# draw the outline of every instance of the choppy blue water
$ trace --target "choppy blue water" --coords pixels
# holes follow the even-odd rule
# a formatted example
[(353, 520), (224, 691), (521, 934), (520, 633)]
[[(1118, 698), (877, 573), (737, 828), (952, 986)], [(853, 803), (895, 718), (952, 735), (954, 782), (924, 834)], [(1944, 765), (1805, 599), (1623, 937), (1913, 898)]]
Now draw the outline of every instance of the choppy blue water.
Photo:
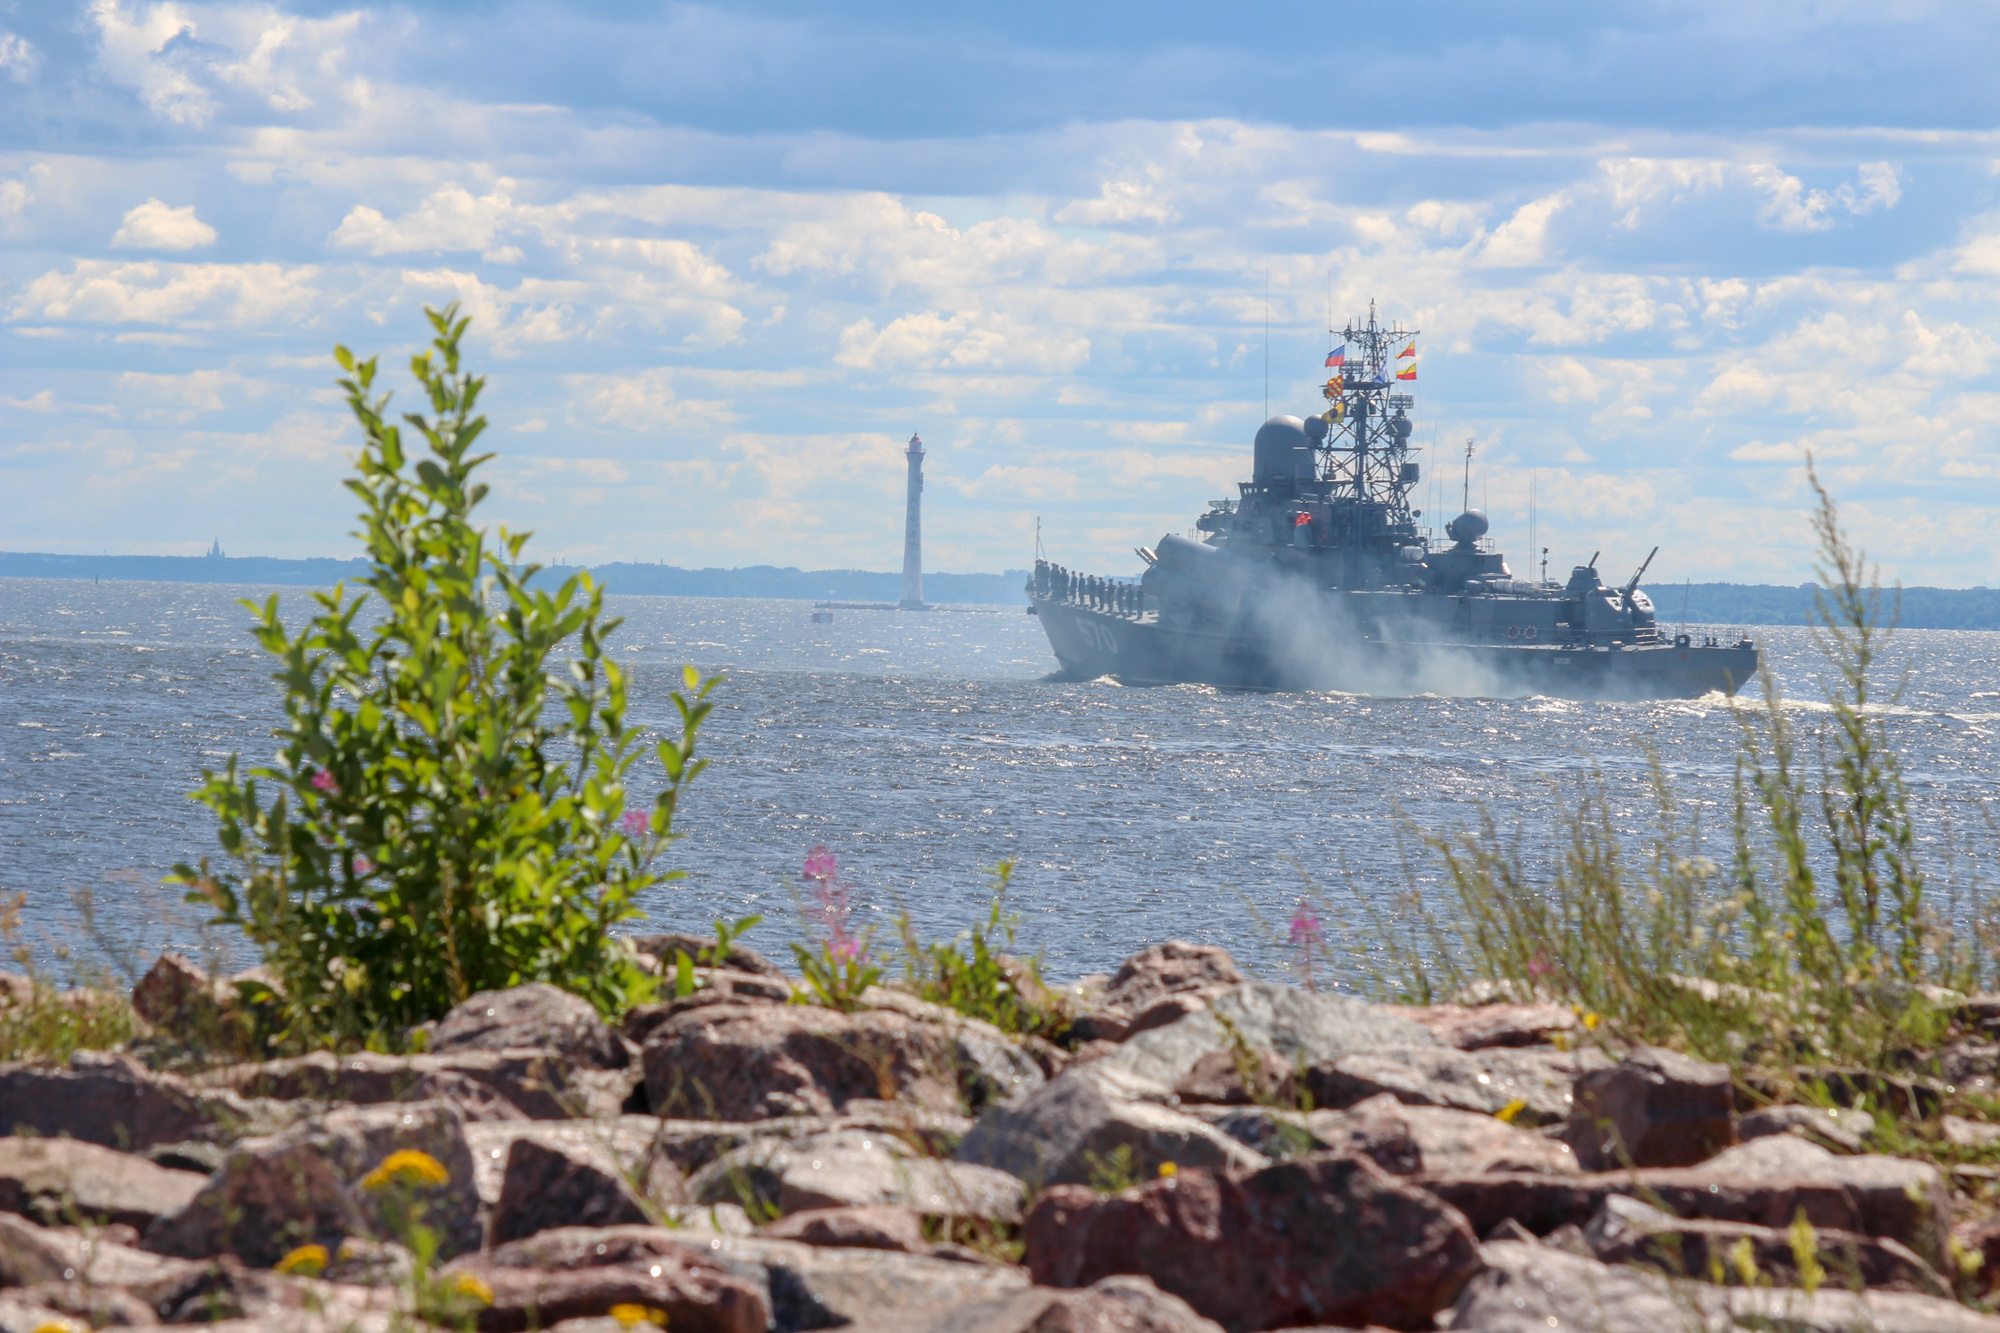
[[(911, 911), (925, 934), (948, 935), (983, 913), (994, 862), (1013, 857), (1024, 948), (1044, 950), (1057, 975), (1104, 969), (1143, 945), (1173, 936), (1224, 943), (1251, 967), (1276, 965), (1252, 914), (1281, 921), (1308, 875), (1333, 899), (1401, 892), (1409, 843), (1397, 831), (1470, 826), (1486, 804), (1535, 845), (1578, 780), (1599, 769), (1641, 829), (1649, 746), (1708, 824), (1723, 833), (1741, 722), (1720, 699), (1636, 704), (1229, 693), (1196, 686), (1143, 689), (1045, 681), (1055, 664), (1036, 620), (1017, 611), (840, 612), (834, 625), (814, 625), (800, 602), (614, 597), (616, 655), (634, 665), (637, 719), (665, 725), (681, 662), (729, 676), (703, 744), (714, 761), (687, 804), (675, 860), (690, 876), (647, 901), (656, 926), (686, 927), (759, 910), (768, 918), (750, 942), (778, 955), (799, 932), (791, 890), (808, 847), (832, 847), (871, 912)], [(200, 585), (0, 579), (0, 890), (28, 894), (27, 939), (40, 957), (83, 944), (75, 894), (88, 889), (110, 948), (142, 961), (166, 941), (192, 948), (191, 919), (159, 880), (172, 863), (214, 851), (213, 818), (186, 798), (204, 766), (269, 755), (278, 694), (235, 598), (263, 590)], [(1910, 669), (1905, 695), (1889, 720), (1934, 852), (1958, 841), (1960, 874), (1979, 869), (1987, 836), (1978, 807), (2000, 784), (2000, 633), (1907, 630), (1890, 656)], [(1757, 630), (1804, 726), (1814, 726), (1814, 656), (1804, 630)]]

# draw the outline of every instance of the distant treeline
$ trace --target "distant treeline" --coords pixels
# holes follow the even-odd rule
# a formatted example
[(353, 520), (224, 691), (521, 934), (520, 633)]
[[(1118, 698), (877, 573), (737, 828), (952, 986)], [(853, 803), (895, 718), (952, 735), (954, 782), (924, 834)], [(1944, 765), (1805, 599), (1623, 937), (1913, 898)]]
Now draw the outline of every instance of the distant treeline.
[[(1694, 624), (1728, 626), (1769, 625), (1803, 625), (1809, 623), (1814, 603), (1814, 585), (1781, 586), (1710, 583), (1685, 585), (1686, 621)], [(1895, 614), (1896, 623), (1907, 628), (1983, 630), (2000, 629), (2000, 590), (1984, 588), (1956, 589), (1911, 587), (1883, 590), (1884, 616)], [(1682, 620), (1683, 588), (1657, 584), (1648, 587), (1661, 624), (1675, 624)]]
[[(619, 562), (590, 567), (593, 575), (613, 594), (895, 602), (901, 596), (901, 574), (856, 570), (807, 570), (762, 566), (734, 569), (709, 568), (694, 570), (667, 565)], [(946, 604), (1025, 604), (1026, 570), (998, 574), (925, 573), (922, 579), (926, 602)], [(554, 567), (543, 576), (561, 578), (574, 571)]]
[[(900, 574), (854, 570), (804, 570), (763, 566), (735, 569), (688, 569), (667, 565), (620, 562), (591, 567), (593, 575), (615, 594), (891, 602), (900, 597)], [(324, 586), (365, 573), (364, 561), (326, 559), (286, 560), (258, 557), (86, 556), (0, 552), (0, 576), (245, 584), (256, 586)], [(1812, 585), (1782, 586), (1705, 583), (1685, 587), (1686, 619), (1692, 624), (1730, 626), (1807, 624), (1812, 606)], [(1914, 628), (2000, 630), (2000, 590), (1916, 588), (1901, 589), (1899, 625)], [(923, 585), (927, 601), (952, 604), (1023, 604), (1025, 571), (997, 574), (926, 573)], [(1662, 625), (1682, 620), (1683, 587), (1649, 584)], [(560, 579), (576, 571), (555, 566), (542, 577)], [(1887, 589), (1884, 604), (1893, 604), (1896, 593)]]
[[(365, 561), (324, 559), (289, 560), (259, 557), (62, 555), (0, 552), (0, 577), (19, 577), (242, 584), (260, 586), (328, 586), (341, 579), (354, 579), (367, 572)], [(687, 569), (666, 565), (619, 562), (590, 567), (593, 575), (613, 594), (896, 602), (901, 593), (901, 574), (850, 570), (804, 570), (763, 566), (735, 569)], [(925, 573), (924, 592), (926, 601), (948, 604), (1025, 604), (1025, 570), (997, 574)], [(540, 578), (560, 580), (577, 571), (567, 567), (551, 567)]]

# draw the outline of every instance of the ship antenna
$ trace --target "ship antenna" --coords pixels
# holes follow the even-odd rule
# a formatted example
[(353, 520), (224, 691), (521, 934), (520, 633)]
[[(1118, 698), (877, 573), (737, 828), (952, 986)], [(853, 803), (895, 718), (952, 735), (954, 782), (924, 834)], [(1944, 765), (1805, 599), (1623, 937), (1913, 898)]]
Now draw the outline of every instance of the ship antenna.
[(1475, 447), (1473, 437), (1468, 436), (1466, 441), (1464, 465), (1464, 473), (1462, 485), (1462, 498), (1461, 511), (1469, 510), (1469, 470)]
[(1538, 469), (1533, 469), (1531, 473), (1529, 505), (1530, 550), (1532, 555), (1537, 539), (1537, 506)]
[(1264, 408), (1267, 420), (1269, 417), (1269, 352), (1270, 314), (1269, 271), (1268, 266), (1265, 271), (1264, 316)]

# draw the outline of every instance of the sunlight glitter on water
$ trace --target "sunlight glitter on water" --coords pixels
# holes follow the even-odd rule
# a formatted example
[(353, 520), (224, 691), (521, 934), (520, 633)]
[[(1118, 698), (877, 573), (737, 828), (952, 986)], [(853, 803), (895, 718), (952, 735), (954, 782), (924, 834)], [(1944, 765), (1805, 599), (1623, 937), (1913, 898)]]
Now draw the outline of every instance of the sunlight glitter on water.
[[(1253, 967), (1263, 956), (1245, 904), (1280, 920), (1305, 874), (1331, 891), (1379, 898), (1403, 888), (1401, 820), (1426, 830), (1468, 826), (1489, 806), (1505, 827), (1537, 831), (1574, 798), (1574, 782), (1600, 773), (1634, 831), (1644, 827), (1650, 752), (1713, 831), (1723, 834), (1745, 699), (1621, 703), (1229, 693), (1198, 686), (1122, 689), (1109, 682), (1058, 683), (1038, 621), (1014, 611), (842, 612), (833, 625), (812, 625), (807, 602), (612, 597), (632, 659), (634, 720), (666, 725), (681, 660), (730, 674), (703, 742), (714, 761), (687, 803), (675, 860), (690, 876), (648, 902), (657, 922), (688, 926), (762, 909), (770, 921), (751, 942), (779, 953), (793, 929), (791, 889), (804, 849), (822, 842), (838, 851), (870, 911), (909, 909), (927, 934), (950, 935), (980, 912), (994, 862), (1013, 856), (1024, 946), (1046, 949), (1057, 973), (1104, 969), (1143, 945), (1174, 935), (1223, 943)], [(0, 600), (0, 889), (30, 892), (30, 926), (51, 941), (74, 929), (68, 889), (95, 887), (116, 927), (145, 950), (188, 931), (158, 879), (174, 861), (214, 852), (213, 819), (184, 794), (232, 750), (254, 763), (270, 755), (278, 695), (233, 598), (260, 590), (196, 585), (6, 580)], [(1963, 832), (1981, 825), (1970, 803), (1995, 796), (2000, 757), (1991, 734), (2000, 634), (1910, 630), (1896, 640), (1911, 669), (1903, 699), (1882, 714), (1906, 753), (1918, 806)], [(1781, 680), (1803, 693), (1814, 677), (1804, 630), (1759, 631)], [(1825, 708), (1801, 697), (1790, 713), (1809, 729)]]

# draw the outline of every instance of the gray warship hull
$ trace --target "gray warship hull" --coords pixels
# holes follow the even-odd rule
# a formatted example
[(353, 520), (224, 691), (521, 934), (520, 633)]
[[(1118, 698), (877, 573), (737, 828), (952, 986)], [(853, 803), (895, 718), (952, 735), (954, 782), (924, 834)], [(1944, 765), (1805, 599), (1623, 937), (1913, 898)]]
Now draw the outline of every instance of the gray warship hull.
[[(1412, 444), (1416, 332), (1378, 322), (1372, 303), (1367, 320), (1330, 333), (1323, 411), (1310, 417), (1274, 416), (1258, 428), (1251, 446), (1251, 478), (1196, 518), (1194, 535), (1165, 534), (1153, 548), (1135, 548), (1147, 567), (1136, 581), (1077, 573), (1045, 560), (1040, 550), (1026, 590), (1065, 674), (1088, 678), (1109, 675), (1134, 684), (1197, 682), (1250, 690), (1337, 690), (1368, 694), (1497, 697), (1535, 694), (1598, 699), (1695, 698), (1714, 692), (1732, 696), (1759, 671), (1759, 653), (1751, 640), (1665, 633), (1641, 583), (1658, 546), (1623, 585), (1607, 585), (1598, 571), (1599, 551), (1561, 580), (1549, 580), (1544, 546), (1539, 577), (1519, 578), (1490, 539), (1488, 517), (1468, 507), (1436, 533), (1410, 501), (1423, 473)], [(1470, 504), (1472, 442), (1467, 442), (1460, 500)]]
[(1516, 697), (1533, 694), (1591, 700), (1693, 699), (1716, 692), (1731, 697), (1758, 672), (1758, 653), (1754, 647), (1698, 641), (1592, 645), (1420, 642), (1362, 638), (1315, 642), (1308, 651), (1246, 631), (1166, 625), (1157, 614), (1122, 614), (1060, 598), (1031, 596), (1030, 610), (1039, 616), (1065, 678), (1111, 677), (1131, 686), (1201, 683), (1223, 688), (1263, 691), (1333, 690), (1378, 695), (1440, 694), (1461, 697)]

